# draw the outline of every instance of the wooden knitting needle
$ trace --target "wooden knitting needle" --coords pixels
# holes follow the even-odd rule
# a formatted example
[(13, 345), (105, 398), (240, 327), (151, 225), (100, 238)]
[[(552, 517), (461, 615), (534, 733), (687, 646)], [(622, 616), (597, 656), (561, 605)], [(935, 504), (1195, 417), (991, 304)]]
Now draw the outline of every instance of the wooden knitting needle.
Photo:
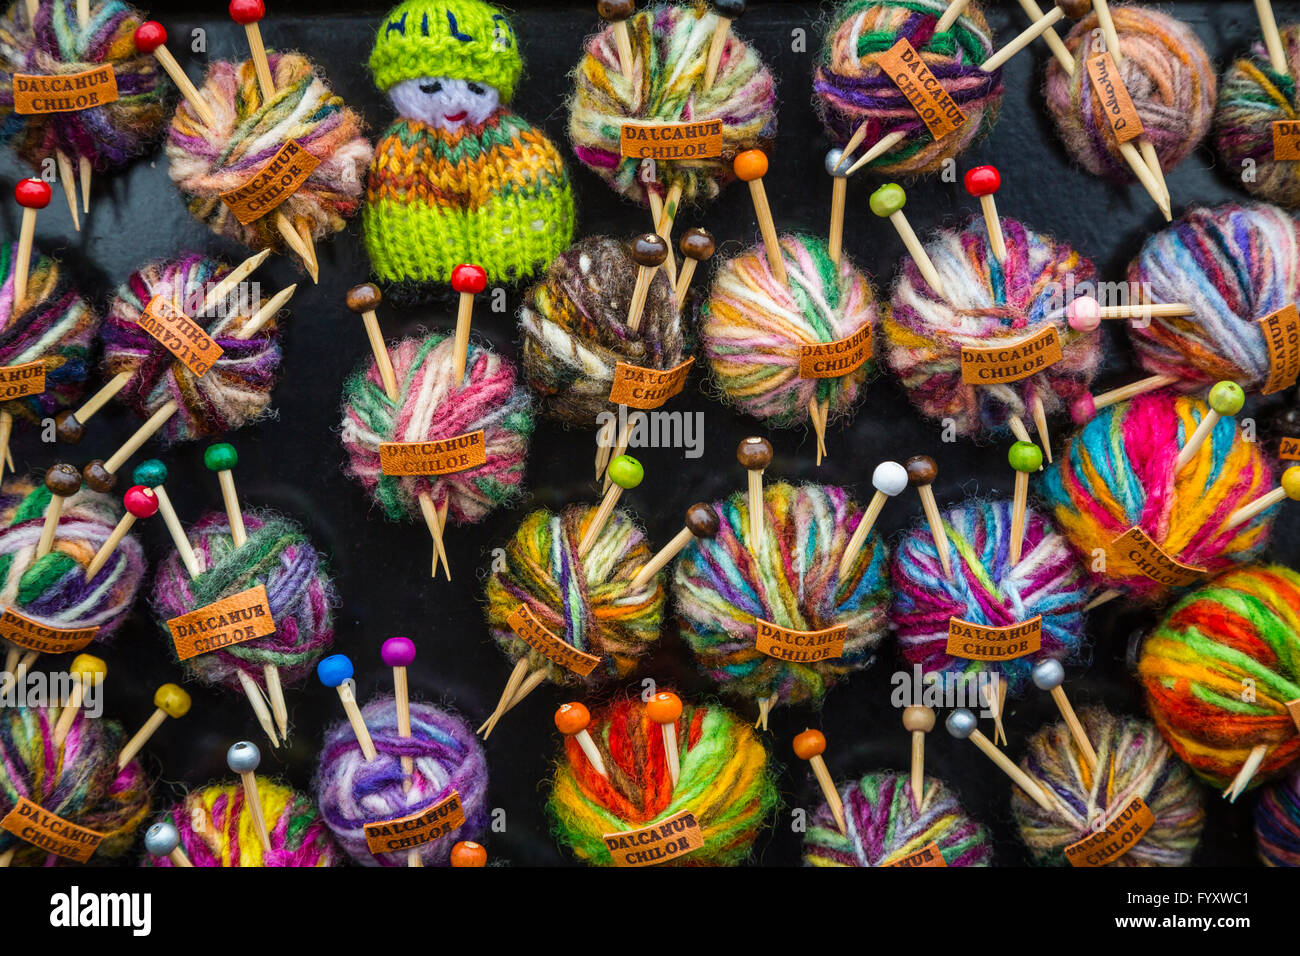
[(195, 578), (202, 572), (197, 557), (184, 531), (177, 514), (164, 487), (168, 474), (165, 464), (157, 459), (149, 459), (137, 465), (132, 474), (133, 483), (150, 489), (156, 499), (158, 508), (179, 555), (190, 577)]
[(904, 708), (902, 716), (903, 726), (911, 734), (911, 773), (910, 777), (914, 808), (919, 812), (922, 808), (922, 798), (924, 787), (924, 759), (926, 735), (933, 729), (936, 718), (934, 710), (928, 706), (914, 705)]
[(932, 487), (933, 482), (937, 477), (937, 464), (934, 459), (927, 456), (913, 456), (903, 463), (908, 476), (908, 480), (917, 490), (922, 502), (923, 510), (933, 538), (938, 556), (946, 577), (951, 577), (952, 573), (949, 543)]
[(978, 730), (976, 717), (969, 709), (959, 708), (952, 711), (946, 719), (945, 725), (950, 735), (957, 739), (969, 739), (1002, 771), (1045, 811), (1051, 812), (1052, 806), (1040, 787)]
[(592, 767), (599, 775), (608, 779), (608, 775), (601, 756), (587, 728), (590, 724), (590, 712), (581, 702), (570, 702), (561, 705), (554, 714), (555, 727), (564, 735), (573, 737), (587, 758)]
[[(83, 211), (89, 214), (89, 199), (91, 179), (91, 166), (89, 158), (83, 155), (79, 157), (80, 182), (82, 193)], [(90, 24), (90, 0), (76, 0), (75, 8), (78, 27), (83, 28)]]
[(95, 656), (83, 653), (76, 656), (69, 667), (69, 673), (74, 679), (67, 701), (60, 712), (53, 734), (53, 743), (55, 751), (61, 750), (73, 723), (80, 710), (88, 688), (100, 686), (106, 676), (107, 666), (103, 660)]
[(1012, 565), (1018, 564), (1022, 555), (1027, 503), (1029, 474), (1040, 470), (1042, 466), (1043, 456), (1038, 446), (1030, 442), (1018, 441), (1012, 445), (1008, 455), (1009, 464), (1016, 472), (1014, 493), (1010, 548), (1010, 558)]
[(979, 199), (989, 238), (991, 250), (999, 263), (1005, 264), (1007, 256), (1005, 241), (994, 197), (1001, 185), (1000, 175), (997, 169), (989, 164), (970, 168), (964, 176), (964, 187), (970, 195)]
[(768, 170), (768, 158), (762, 150), (752, 149), (738, 153), (733, 162), (733, 168), (738, 178), (748, 183), (771, 271), (781, 285), (788, 285), (788, 277), (777, 232), (763, 182), (763, 178)]
[(1268, 492), (1249, 504), (1244, 506), (1230, 515), (1225, 524), (1225, 530), (1230, 530), (1250, 520), (1259, 514), (1287, 499), (1300, 501), (1300, 466), (1293, 466), (1286, 469), (1282, 474), (1279, 481), (1279, 487)]
[(620, 71), (624, 78), (631, 82), (634, 74), (634, 59), (630, 35), (626, 21), (635, 13), (635, 0), (598, 0), (597, 10), (600, 17), (610, 23), (620, 66)]
[(1224, 798), (1233, 803), (1249, 786), (1268, 752), (1268, 744), (1259, 744), (1253, 747), (1236, 776), (1223, 793)]
[(969, 4), (969, 0), (949, 0), (948, 6), (935, 25), (933, 33), (937, 34), (945, 32), (951, 28)]
[(614, 510), (624, 490), (638, 487), (644, 476), (643, 466), (634, 458), (627, 455), (620, 455), (611, 461), (607, 472), (611, 483), (588, 526), (578, 548), (578, 559), (585, 558), (603, 530)]
[(260, 763), (261, 756), (258, 747), (250, 741), (241, 741), (232, 745), (227, 751), (227, 762), (230, 770), (240, 776), (246, 802), (264, 852), (270, 852), (271, 845), (255, 773)]
[(158, 501), (152, 490), (143, 486), (138, 485), (128, 488), (123, 499), (125, 512), (112, 531), (96, 553), (85, 571), (85, 581), (90, 582), (106, 564), (131, 528), (138, 519), (151, 517), (158, 512)]
[(799, 759), (808, 761), (841, 835), (847, 835), (847, 825), (842, 800), (834, 784), (822, 755), (825, 751), (827, 744), (825, 736), (819, 731), (812, 729), (806, 729), (794, 738), (792, 746), (795, 754)]
[(1064, 310), (1069, 325), (1074, 331), (1091, 332), (1098, 328), (1103, 320), (1149, 320), (1155, 318), (1186, 317), (1195, 314), (1195, 309), (1188, 303), (1141, 303), (1133, 305), (1101, 306), (1096, 299), (1090, 296), (1081, 296), (1071, 300)]
[(686, 230), (679, 241), (679, 248), (684, 257), (684, 262), (678, 277), (675, 293), (679, 308), (684, 305), (688, 291), (698, 265), (709, 260), (714, 254), (716, 250), (715, 240), (711, 233), (704, 229), (696, 227)]
[[(411, 738), (411, 722), (407, 668), (416, 658), (416, 649), (414, 644), (409, 638), (398, 636), (386, 640), (381, 647), (381, 661), (393, 669), (394, 692), (397, 718), (398, 736), (404, 738)], [(404, 789), (409, 790), (414, 766), (412, 757), (404, 755), (401, 759), (402, 770), (406, 778)]]
[(772, 445), (766, 438), (752, 436), (742, 440), (737, 449), (737, 462), (746, 470), (748, 477), (748, 498), (750, 549), (758, 549), (763, 534), (765, 504), (762, 479), (764, 470), (770, 465), (773, 455)]
[(1209, 408), (1190, 437), (1180, 451), (1175, 464), (1175, 475), (1191, 462), (1202, 445), (1211, 435), (1221, 418), (1235, 416), (1244, 408), (1245, 398), (1244, 390), (1233, 381), (1220, 381), (1210, 389), (1207, 401)]
[(880, 218), (887, 218), (894, 226), (908, 252), (924, 279), (942, 299), (947, 297), (934, 265), (903, 212), (906, 201), (906, 194), (902, 187), (893, 182), (882, 186), (873, 193), (868, 201), (872, 212)]
[(657, 692), (647, 703), (646, 708), (647, 717), (660, 727), (666, 761), (672, 783), (675, 789), (680, 776), (680, 763), (677, 740), (677, 720), (681, 716), (683, 708), (681, 701), (677, 694), (669, 691)]
[(1071, 417), (1075, 424), (1082, 424), (1094, 417), (1098, 410), (1177, 383), (1179, 378), (1173, 375), (1153, 375), (1128, 385), (1113, 389), (1095, 396), (1085, 394), (1071, 404)]
[(831, 259), (838, 266), (842, 257), (843, 237), (847, 196), (848, 173), (840, 171), (844, 155), (842, 150), (832, 148), (826, 155), (824, 164), (827, 174), (832, 178), (832, 193), (830, 223), (828, 233), (828, 248)]
[(460, 841), (453, 846), (449, 859), (449, 863), (452, 868), (487, 867), (487, 852), (484, 847), (473, 841)]
[(80, 232), (80, 214), (77, 201), (77, 182), (70, 157), (61, 149), (56, 149), (55, 156), (58, 169), (58, 178), (62, 187), (71, 216), (75, 232)]
[[(1068, 75), (1073, 75), (1074, 67), (1074, 58), (1053, 27), (1050, 25), (1043, 33), (1043, 37), (1053, 55), (1066, 71)], [(1091, 0), (1059, 0), (1056, 4), (1063, 12), (1065, 17), (1076, 20), (1084, 18), (1091, 10)], [(1021, 7), (1035, 24), (1046, 16), (1035, 0), (1019, 0)]]
[(181, 687), (173, 683), (165, 683), (156, 690), (153, 700), (155, 711), (127, 743), (118, 757), (117, 767), (120, 771), (136, 756), (168, 718), (181, 718), (189, 712), (192, 703), (190, 695)]
[(38, 211), (49, 205), (52, 194), (49, 184), (38, 178), (32, 177), (20, 180), (14, 187), (14, 196), (19, 205), (23, 207), (18, 244), (14, 268), (14, 295), (12, 308), (15, 315), (24, 309)]
[(1049, 658), (1041, 661), (1032, 668), (1031, 677), (1036, 687), (1050, 693), (1070, 732), (1090, 772), (1095, 773), (1098, 765), (1098, 757), (1084, 730), (1082, 725), (1063, 688), (1064, 669), (1059, 660)]
[(715, 537), (719, 529), (719, 519), (716, 511), (709, 503), (697, 502), (687, 509), (683, 529), (676, 534), (670, 542), (639, 570), (631, 585), (633, 589), (643, 588), (678, 554), (694, 540)]
[(839, 565), (839, 577), (844, 578), (856, 560), (881, 512), (886, 501), (902, 492), (909, 485), (908, 473), (902, 464), (886, 460), (873, 470), (872, 481), (875, 493), (847, 544)]
[[(675, 256), (671, 254), (671, 237), (675, 219), (679, 211), (683, 188), (679, 179), (670, 185), (654, 216), (655, 232), (662, 237), (669, 248), (662, 265), (671, 285), (674, 289), (679, 281)], [(649, 194), (654, 195), (652, 189)]]
[(377, 753), (373, 741), (355, 698), (352, 661), (346, 655), (336, 654), (322, 658), (317, 665), (317, 675), (323, 685), (336, 689), (357, 740), (364, 756), (367, 761), (375, 760)]
[(481, 266), (470, 264), (460, 264), (453, 269), (451, 277), (451, 286), (458, 294), (458, 312), (454, 344), (454, 380), (459, 388), (463, 382), (466, 366), (471, 323), (475, 296), (486, 290), (487, 280), (486, 272)]
[(215, 117), (210, 106), (199, 91), (190, 80), (178, 62), (166, 46), (167, 32), (164, 26), (157, 21), (144, 21), (135, 31), (133, 37), (134, 43), (138, 51), (147, 55), (152, 53), (206, 127), (215, 124)]
[(732, 22), (745, 12), (746, 5), (745, 0), (713, 0), (713, 7), (718, 19), (710, 41), (703, 84), (704, 91), (708, 92), (714, 84)]
[(146, 850), (154, 857), (168, 857), (174, 866), (184, 868), (192, 868), (193, 865), (179, 845), (180, 841), (177, 829), (170, 821), (161, 821), (150, 826), (145, 835), (144, 842)]
[(60, 463), (48, 468), (43, 481), (51, 496), (46, 507), (42, 532), (38, 542), (35, 557), (39, 559), (50, 553), (55, 539), (65, 500), (80, 491), (82, 483), (82, 475), (71, 464)]
[(1271, 68), (1277, 73), (1283, 75), (1289, 75), (1289, 69), (1284, 46), (1272, 8), (1270, 0), (1255, 0), (1255, 7), (1265, 45), (1269, 56)]

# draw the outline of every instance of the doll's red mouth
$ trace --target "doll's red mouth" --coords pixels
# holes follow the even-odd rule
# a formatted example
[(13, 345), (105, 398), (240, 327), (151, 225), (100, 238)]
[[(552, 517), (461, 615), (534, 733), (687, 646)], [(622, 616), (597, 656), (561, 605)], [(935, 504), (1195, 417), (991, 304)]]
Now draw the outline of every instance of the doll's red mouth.
[(461, 122), (465, 120), (468, 115), (467, 111), (460, 111), (453, 114), (448, 114), (444, 117), (447, 122)]

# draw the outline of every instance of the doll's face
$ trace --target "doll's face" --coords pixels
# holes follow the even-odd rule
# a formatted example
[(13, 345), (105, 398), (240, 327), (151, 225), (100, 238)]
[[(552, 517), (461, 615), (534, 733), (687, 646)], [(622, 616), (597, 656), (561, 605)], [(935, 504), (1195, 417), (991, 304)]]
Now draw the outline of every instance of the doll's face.
[(483, 124), (499, 107), (499, 95), (497, 89), (489, 85), (466, 80), (437, 77), (425, 77), (401, 82), (389, 90), (389, 95), (400, 116), (417, 120), (427, 125), (454, 132), (467, 123), (475, 125)]

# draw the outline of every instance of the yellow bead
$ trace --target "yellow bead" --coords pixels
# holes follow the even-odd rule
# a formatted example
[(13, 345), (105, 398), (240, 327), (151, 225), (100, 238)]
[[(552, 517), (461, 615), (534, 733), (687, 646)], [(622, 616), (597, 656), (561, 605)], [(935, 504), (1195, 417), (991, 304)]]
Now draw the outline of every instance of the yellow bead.
[(87, 675), (105, 675), (107, 670), (106, 662), (95, 656), (88, 654), (79, 654), (73, 661), (69, 669), (70, 674)]
[(168, 683), (160, 686), (157, 690), (154, 697), (154, 705), (165, 712), (171, 717), (176, 718), (183, 717), (191, 709), (191, 696), (177, 684)]
[(1292, 466), (1284, 471), (1281, 477), (1280, 482), (1281, 486), (1288, 498), (1295, 500), (1300, 500), (1300, 466)]

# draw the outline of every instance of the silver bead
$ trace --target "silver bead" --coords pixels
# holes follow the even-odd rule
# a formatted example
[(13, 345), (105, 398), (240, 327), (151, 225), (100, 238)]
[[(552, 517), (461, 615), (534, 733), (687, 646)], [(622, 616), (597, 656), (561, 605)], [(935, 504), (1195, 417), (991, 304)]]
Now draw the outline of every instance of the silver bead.
[(179, 845), (179, 835), (175, 826), (169, 821), (163, 821), (154, 824), (148, 828), (144, 841), (146, 850), (153, 856), (167, 856)]
[(231, 771), (238, 774), (255, 771), (259, 766), (261, 757), (259, 748), (251, 741), (241, 741), (231, 746), (227, 753), (227, 762)]
[(825, 167), (827, 174), (834, 178), (844, 178), (846, 174), (847, 164), (841, 169), (837, 169), (839, 166), (843, 157), (843, 151), (838, 148), (833, 148), (826, 154), (825, 161)]
[(1031, 674), (1034, 685), (1041, 690), (1050, 691), (1061, 685), (1064, 679), (1064, 668), (1058, 660), (1052, 659), (1046, 659), (1035, 665)]
[(970, 709), (960, 708), (952, 711), (945, 721), (945, 726), (952, 737), (959, 739), (967, 739), (977, 730), (977, 719)]

